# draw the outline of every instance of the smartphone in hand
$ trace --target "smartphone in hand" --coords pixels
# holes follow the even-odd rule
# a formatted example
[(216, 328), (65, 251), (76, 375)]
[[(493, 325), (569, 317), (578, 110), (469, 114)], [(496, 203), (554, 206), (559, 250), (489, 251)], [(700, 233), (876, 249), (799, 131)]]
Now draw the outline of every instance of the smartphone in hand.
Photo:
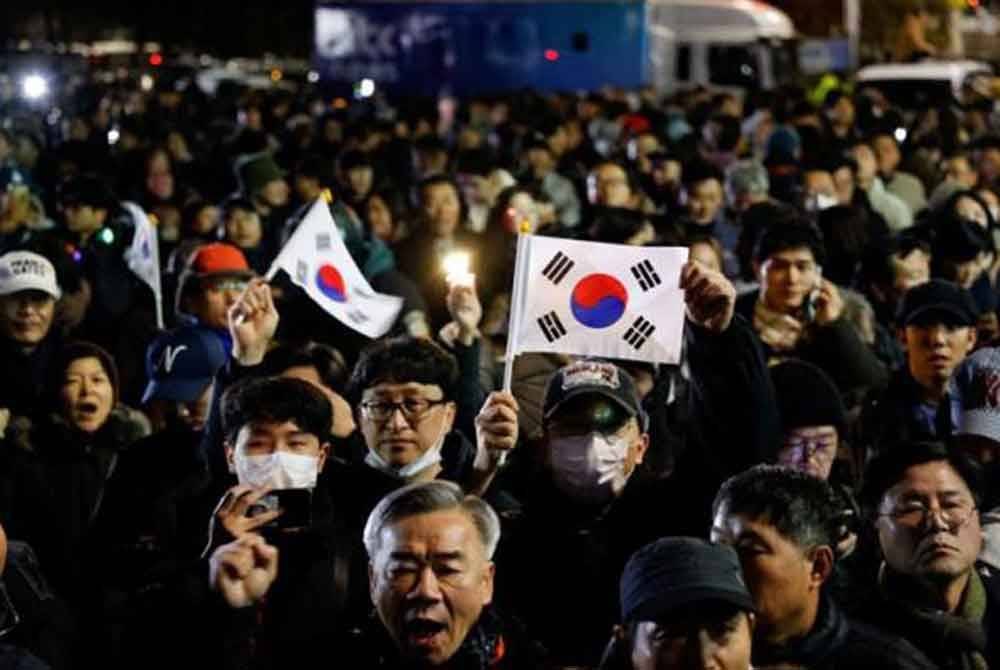
[(312, 520), (312, 491), (308, 489), (275, 489), (258, 501), (254, 508), (258, 508), (262, 511), (281, 510), (281, 515), (263, 528), (278, 531), (299, 531), (310, 527)]

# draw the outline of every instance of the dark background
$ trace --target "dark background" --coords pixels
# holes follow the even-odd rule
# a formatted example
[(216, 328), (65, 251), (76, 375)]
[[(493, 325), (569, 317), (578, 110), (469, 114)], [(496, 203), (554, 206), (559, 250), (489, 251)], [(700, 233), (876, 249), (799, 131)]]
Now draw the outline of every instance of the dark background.
[(8, 47), (22, 39), (53, 42), (88, 42), (104, 39), (125, 38), (139, 42), (158, 41), (166, 53), (184, 49), (193, 49), (224, 57), (241, 56), (255, 57), (267, 52), (282, 56), (309, 58), (312, 49), (314, 1), (278, 0), (272, 3), (251, 3), (228, 0), (120, 0), (95, 3), (10, 0), (0, 0), (0, 40)]

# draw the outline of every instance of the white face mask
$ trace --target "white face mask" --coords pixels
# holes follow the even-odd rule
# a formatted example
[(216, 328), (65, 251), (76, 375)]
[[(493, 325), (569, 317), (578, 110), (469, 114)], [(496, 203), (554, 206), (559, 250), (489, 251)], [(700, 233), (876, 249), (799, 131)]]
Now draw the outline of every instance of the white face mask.
[(625, 461), (630, 443), (625, 439), (609, 437), (597, 432), (592, 432), (585, 435), (552, 439), (550, 444), (553, 479), (557, 488), (572, 499), (582, 503), (596, 504), (609, 502), (623, 491), (628, 479), (625, 469)]
[(806, 200), (805, 207), (807, 211), (816, 212), (825, 210), (837, 205), (838, 201), (836, 197), (823, 193), (818, 193), (809, 196)]
[(245, 455), (242, 449), (238, 449), (234, 456), (234, 466), (240, 484), (261, 488), (284, 489), (312, 489), (316, 486), (319, 459), (314, 456), (292, 454), (284, 451), (276, 451), (268, 455)]
[(441, 450), (447, 433), (442, 429), (441, 434), (432, 446), (411, 463), (400, 466), (395, 466), (391, 464), (375, 451), (370, 448), (365, 458), (365, 463), (373, 468), (398, 479), (408, 479), (433, 466), (441, 461)]

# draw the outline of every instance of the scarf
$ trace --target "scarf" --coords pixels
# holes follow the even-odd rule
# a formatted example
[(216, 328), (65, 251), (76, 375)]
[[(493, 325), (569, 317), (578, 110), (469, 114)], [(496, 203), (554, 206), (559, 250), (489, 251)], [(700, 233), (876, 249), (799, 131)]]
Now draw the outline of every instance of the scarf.
[(763, 343), (769, 346), (776, 352), (788, 352), (797, 346), (804, 333), (804, 323), (793, 317), (773, 310), (767, 307), (759, 298), (755, 304), (753, 318), (753, 327)]
[(907, 633), (906, 637), (915, 643), (943, 668), (954, 668), (958, 670), (987, 670), (988, 666), (984, 656), (987, 644), (986, 635), (982, 624), (985, 614), (987, 601), (985, 587), (977, 571), (972, 569), (967, 587), (955, 615), (939, 610), (924, 607), (893, 594), (908, 592), (907, 585), (883, 565), (879, 572), (878, 587), (884, 599), (895, 606), (895, 611)]

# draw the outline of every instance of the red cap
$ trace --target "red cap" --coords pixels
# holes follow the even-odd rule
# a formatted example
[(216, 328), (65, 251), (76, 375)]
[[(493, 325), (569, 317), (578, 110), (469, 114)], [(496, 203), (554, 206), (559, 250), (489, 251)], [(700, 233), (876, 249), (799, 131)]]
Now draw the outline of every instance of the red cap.
[(253, 275), (245, 257), (241, 250), (235, 246), (225, 243), (218, 242), (202, 245), (196, 252), (190, 262), (190, 271), (198, 275)]

